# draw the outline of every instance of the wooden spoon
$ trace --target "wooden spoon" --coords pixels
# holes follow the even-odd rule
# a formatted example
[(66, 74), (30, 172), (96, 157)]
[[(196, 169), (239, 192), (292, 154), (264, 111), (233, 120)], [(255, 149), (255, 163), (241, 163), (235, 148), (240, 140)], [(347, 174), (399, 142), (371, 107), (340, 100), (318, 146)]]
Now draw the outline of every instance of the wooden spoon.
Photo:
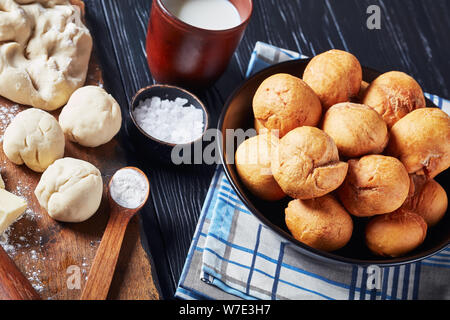
[(110, 180), (108, 188), (108, 199), (110, 206), (110, 217), (92, 265), (89, 274), (87, 281), (81, 296), (81, 300), (105, 300), (107, 296), (114, 273), (121, 247), (124, 235), (128, 224), (131, 218), (140, 210), (147, 200), (150, 188), (148, 180), (146, 176), (140, 169), (133, 167), (126, 167), (119, 170), (127, 169), (131, 169), (136, 171), (144, 177), (148, 187), (145, 199), (139, 207), (130, 209), (121, 206), (112, 199), (110, 191), (111, 183), (114, 177)]
[(41, 299), (30, 283), (20, 271), (0, 245), (0, 300), (39, 300)]

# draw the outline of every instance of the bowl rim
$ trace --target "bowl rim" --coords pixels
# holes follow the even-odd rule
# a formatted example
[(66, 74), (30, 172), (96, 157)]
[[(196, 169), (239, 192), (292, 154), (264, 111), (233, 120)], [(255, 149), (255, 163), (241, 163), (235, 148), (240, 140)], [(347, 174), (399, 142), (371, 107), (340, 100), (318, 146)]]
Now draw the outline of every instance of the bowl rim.
[[(331, 252), (327, 252), (313, 248), (297, 240), (272, 222), (267, 218), (243, 195), (230, 174), (229, 168), (230, 164), (227, 162), (223, 144), (225, 140), (222, 138), (218, 148), (220, 160), (226, 176), (236, 194), (243, 203), (262, 224), (268, 227), (279, 235), (284, 240), (294, 245), (303, 253), (311, 257), (324, 261), (349, 265), (365, 266), (374, 265), (386, 267), (402, 265), (420, 261), (438, 253), (445, 249), (450, 243), (450, 239), (445, 243), (433, 249), (429, 249), (424, 253), (420, 254), (416, 254), (411, 257), (382, 258), (369, 260), (344, 257)], [(308, 62), (313, 58), (300, 58), (275, 64), (264, 69), (254, 74), (250, 77), (244, 80), (229, 96), (225, 102), (218, 120), (218, 134), (223, 135), (223, 128), (224, 120), (231, 103), (236, 96), (249, 85), (249, 83), (267, 73), (271, 73), (272, 70), (277, 69), (281, 66)], [(362, 66), (363, 70), (379, 74), (384, 73), (369, 67)], [(425, 97), (427, 105), (436, 105)]]
[[(196, 95), (189, 91), (183, 88), (177, 86), (165, 84), (153, 84), (142, 88), (137, 91), (132, 98), (129, 104), (128, 111), (133, 124), (138, 130), (142, 134), (147, 138), (157, 143), (171, 147), (186, 145), (191, 145), (196, 143), (202, 140), (206, 132), (209, 128), (209, 114), (204, 104)], [(142, 128), (140, 127), (135, 118), (133, 112), (137, 99), (143, 92), (148, 91), (155, 89), (155, 88), (174, 89), (183, 92), (191, 97), (198, 102), (202, 109), (205, 116), (204, 128), (202, 134), (196, 139), (192, 141), (185, 143), (179, 144), (167, 142), (156, 138), (149, 134)]]

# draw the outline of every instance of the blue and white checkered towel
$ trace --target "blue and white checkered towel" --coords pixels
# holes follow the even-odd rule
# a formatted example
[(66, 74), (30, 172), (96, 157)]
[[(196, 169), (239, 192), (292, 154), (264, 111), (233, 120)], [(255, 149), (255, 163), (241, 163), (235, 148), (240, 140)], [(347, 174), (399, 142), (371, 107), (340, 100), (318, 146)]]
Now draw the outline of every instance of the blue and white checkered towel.
[[(272, 231), (260, 223), (243, 204), (233, 190), (220, 165), (216, 171), (204, 204), (175, 297), (186, 299), (362, 299), (450, 299), (450, 247), (431, 257), (416, 263), (393, 267), (380, 268), (378, 284), (368, 280), (372, 271), (366, 268), (339, 264), (331, 264), (303, 255)], [(252, 55), (247, 74), (248, 76), (274, 63), (301, 57), (298, 53), (278, 48), (264, 43), (258, 42)], [(428, 98), (448, 113), (450, 109), (450, 102), (434, 95), (426, 94)]]

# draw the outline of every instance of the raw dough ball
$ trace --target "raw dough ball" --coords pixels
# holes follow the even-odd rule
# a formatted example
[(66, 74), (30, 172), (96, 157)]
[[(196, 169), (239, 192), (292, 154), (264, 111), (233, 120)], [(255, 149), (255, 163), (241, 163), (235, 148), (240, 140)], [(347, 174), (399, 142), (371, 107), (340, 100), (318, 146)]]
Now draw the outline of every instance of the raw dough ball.
[(422, 217), (412, 212), (402, 209), (400, 209), (392, 213), (375, 217), (366, 225), (366, 243), (370, 250), (377, 255), (393, 257), (401, 256), (411, 251), (423, 243), (427, 232), (427, 225)]
[(366, 91), (362, 103), (374, 108), (379, 114), (381, 114), (388, 126), (390, 128), (399, 120), (412, 111), (419, 108), (424, 108), (426, 105), (424, 96), (420, 85), (410, 76), (402, 72), (392, 71), (381, 75), (371, 83), (369, 87)]
[(100, 205), (103, 191), (103, 183), (100, 171), (94, 166), (88, 162), (81, 160), (70, 158), (64, 158), (56, 161), (43, 173), (39, 182), (35, 190), (35, 194), (40, 204), (53, 219), (64, 222), (81, 222), (87, 220), (96, 212)]
[(259, 121), (261, 126), (270, 129), (279, 129), (279, 137), (283, 137), (287, 133), (293, 129), (302, 126), (316, 126), (320, 119), (322, 110), (319, 99), (311, 88), (304, 82), (298, 78), (288, 74), (276, 74), (263, 81), (255, 93), (253, 100), (253, 109), (255, 118)]
[(14, 163), (18, 165), (24, 164), (35, 172), (42, 172), (56, 160), (64, 156), (65, 141), (63, 132), (57, 120), (50, 114), (44, 111), (37, 109), (28, 109), (19, 113), (13, 120), (7, 128), (4, 135), (3, 149), (7, 157)]
[(340, 155), (347, 157), (359, 157), (368, 154), (377, 154), (382, 152), (386, 146), (388, 141), (388, 132), (386, 124), (379, 114), (373, 109), (364, 105), (346, 102), (334, 105), (325, 113), (323, 124), (323, 130), (332, 137), (338, 148)]
[(365, 217), (392, 212), (399, 208), (404, 202), (408, 196), (410, 184), (410, 179), (406, 170), (400, 161), (395, 158), (381, 155), (369, 155), (357, 160), (348, 160), (349, 167), (347, 177), (338, 192), (339, 197), (344, 206), (351, 214), (361, 217)]
[(114, 98), (103, 89), (96, 86), (87, 86), (76, 90), (71, 96), (67, 104), (63, 109), (59, 117), (59, 122), (64, 132), (70, 140), (86, 147), (96, 147), (110, 141), (118, 132), (121, 126), (122, 120), (120, 107)]
[(387, 149), (388, 154), (400, 159), (407, 169), (408, 173), (414, 173), (427, 176), (429, 178), (433, 178), (445, 170), (450, 167), (450, 117), (443, 111), (437, 108), (421, 108), (410, 113), (396, 123), (392, 128), (390, 132), (390, 140)]
[(80, 15), (80, 8), (71, 4), (69, 0), (42, 1), (25, 1), (1, 0), (0, 9), (0, 95), (5, 97), (17, 103), (28, 105), (46, 110), (54, 110), (65, 104), (74, 90), (82, 86), (85, 81), (92, 45), (92, 39), (88, 29), (83, 25)]
[(429, 227), (436, 225), (443, 217), (447, 211), (448, 203), (448, 198), (446, 192), (439, 183), (432, 179), (428, 180), (423, 176), (411, 175), (410, 192), (405, 202), (401, 207), (419, 215), (424, 219)]
[(337, 148), (332, 138), (320, 129), (313, 127), (304, 126), (293, 130), (281, 139), (278, 148), (272, 154), (272, 160), (271, 167), (275, 179), (286, 194), (294, 198), (301, 199), (308, 199), (320, 197), (334, 190), (340, 186), (346, 176), (348, 167), (347, 163), (339, 161), (339, 157)]
[(334, 197), (330, 195), (310, 200), (294, 200), (290, 202), (285, 210), (285, 218), (286, 224), (295, 239), (308, 245), (316, 249), (327, 251), (332, 251), (337, 250), (345, 246), (351, 238), (353, 229), (353, 222), (350, 216)]
[(270, 134), (263, 134), (248, 139), (239, 146), (236, 152), (236, 169), (244, 185), (256, 196), (264, 200), (273, 201), (280, 200), (286, 196), (274, 179), (271, 170), (271, 153), (278, 143), (278, 138)]
[(362, 68), (357, 58), (353, 55), (347, 52), (339, 50), (331, 50), (316, 56), (310, 61), (305, 69), (303, 76), (303, 80), (310, 86), (319, 97), (324, 109), (327, 109), (333, 105), (342, 102), (347, 102), (352, 97), (357, 96), (360, 90), (362, 79)]

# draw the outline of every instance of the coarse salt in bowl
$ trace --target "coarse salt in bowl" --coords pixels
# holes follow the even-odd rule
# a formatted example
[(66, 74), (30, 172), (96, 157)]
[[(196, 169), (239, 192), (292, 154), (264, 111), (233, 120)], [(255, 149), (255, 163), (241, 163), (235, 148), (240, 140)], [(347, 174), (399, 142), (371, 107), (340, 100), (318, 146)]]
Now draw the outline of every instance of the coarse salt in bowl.
[[(126, 131), (137, 152), (152, 159), (162, 160), (164, 163), (170, 162), (174, 163), (172, 151), (178, 152), (177, 145), (182, 147), (181, 155), (187, 152), (186, 156), (193, 156), (195, 147), (198, 144), (203, 146), (203, 137), (209, 126), (209, 115), (204, 105), (198, 97), (186, 90), (182, 88), (170, 85), (156, 84), (141, 89), (136, 93), (131, 102), (129, 112), (130, 116), (126, 123)], [(192, 151), (185, 151), (188, 149)]]
[(148, 134), (157, 139), (162, 141), (174, 144), (186, 144), (198, 139), (202, 136), (204, 127), (202, 110), (194, 107), (192, 104), (189, 104), (187, 99), (178, 97), (174, 100), (166, 99), (156, 96), (140, 101), (133, 111), (136, 121), (141, 128)]
[(163, 142), (174, 145), (190, 143), (200, 138), (206, 130), (207, 123), (207, 116), (206, 109), (197, 97), (182, 88), (166, 85), (153, 85), (140, 90), (136, 95), (133, 102), (134, 105), (131, 111), (132, 117), (138, 127), (142, 130), (149, 136)]

